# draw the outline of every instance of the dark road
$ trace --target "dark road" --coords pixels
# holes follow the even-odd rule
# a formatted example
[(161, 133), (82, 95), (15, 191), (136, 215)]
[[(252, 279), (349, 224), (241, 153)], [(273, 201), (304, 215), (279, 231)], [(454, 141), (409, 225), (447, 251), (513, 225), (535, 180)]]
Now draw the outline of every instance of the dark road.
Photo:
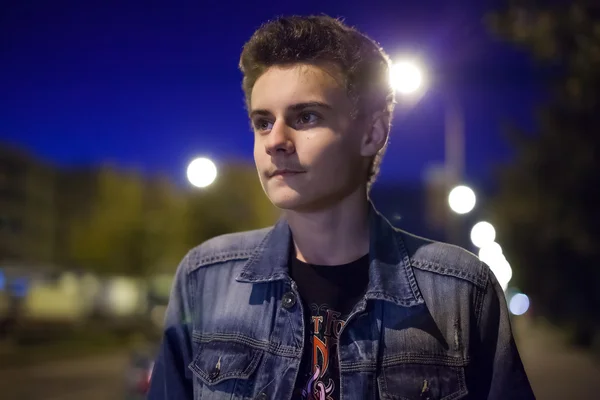
[(564, 346), (564, 342), (556, 331), (544, 325), (539, 324), (532, 326), (526, 318), (518, 318), (514, 326), (514, 330), (522, 359), (537, 398), (543, 400), (575, 399), (579, 400), (590, 399), (594, 400), (600, 398), (600, 364), (598, 360), (594, 361), (589, 355), (582, 350)]
[(0, 391), (2, 399), (11, 400), (90, 400), (123, 399), (125, 376), (125, 370), (127, 363), (127, 355), (110, 355), (80, 360), (71, 360), (15, 369), (10, 371), (4, 370), (0, 372)]

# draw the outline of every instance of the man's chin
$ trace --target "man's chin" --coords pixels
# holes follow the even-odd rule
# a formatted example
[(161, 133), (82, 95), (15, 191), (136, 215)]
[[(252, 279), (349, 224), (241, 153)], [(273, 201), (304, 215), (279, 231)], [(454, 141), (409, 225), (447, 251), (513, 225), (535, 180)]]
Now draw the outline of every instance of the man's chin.
[(303, 202), (301, 196), (296, 194), (294, 195), (288, 195), (284, 196), (280, 195), (274, 196), (269, 196), (271, 203), (276, 207), (282, 210), (294, 211), (302, 207)]
[(302, 213), (309, 213), (323, 210), (329, 206), (331, 206), (330, 202), (325, 201), (325, 199), (321, 199), (317, 197), (304, 195), (295, 192), (293, 193), (287, 193), (284, 195), (279, 193), (275, 195), (268, 196), (273, 205), (283, 211), (288, 211)]
[(306, 203), (310, 203), (310, 199), (307, 198), (307, 196), (300, 193), (299, 192), (288, 187), (279, 187), (275, 188), (272, 188), (272, 190), (267, 190), (267, 196), (273, 205), (278, 208), (282, 210), (286, 210), (293, 211), (304, 208), (303, 207)]

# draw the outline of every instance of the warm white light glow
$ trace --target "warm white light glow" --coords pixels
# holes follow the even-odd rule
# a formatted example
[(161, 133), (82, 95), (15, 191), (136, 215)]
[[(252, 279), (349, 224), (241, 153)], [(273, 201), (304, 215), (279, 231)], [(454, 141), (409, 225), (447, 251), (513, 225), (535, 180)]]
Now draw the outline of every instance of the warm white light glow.
[(206, 158), (197, 158), (190, 163), (187, 169), (187, 177), (190, 183), (195, 186), (201, 188), (206, 187), (213, 183), (216, 178), (217, 174), (217, 170), (216, 166), (210, 159)]
[(504, 256), (500, 256), (493, 264), (494, 266), (489, 265), (503, 290), (507, 291), (506, 290), (510, 281), (512, 277), (512, 269), (510, 265)]
[(501, 246), (497, 242), (492, 242), (487, 244), (479, 250), (479, 256), (480, 260), (488, 265), (494, 274), (503, 290), (506, 290), (512, 277), (512, 269), (510, 265), (503, 254)]
[(470, 236), (472, 242), (476, 247), (481, 248), (490, 243), (494, 242), (496, 236), (496, 232), (494, 226), (488, 222), (482, 221), (474, 225), (471, 231)]
[(416, 63), (409, 61), (402, 61), (392, 64), (390, 71), (390, 80), (393, 88), (400, 93), (405, 95), (413, 93), (420, 89), (423, 83), (423, 71)]
[(476, 196), (473, 190), (466, 186), (456, 186), (450, 193), (448, 199), (449, 205), (451, 209), (455, 212), (459, 214), (465, 214), (471, 211), (474, 207), (476, 203)]
[(492, 260), (498, 258), (502, 256), (503, 258), (503, 252), (501, 247), (498, 243), (494, 242), (489, 242), (479, 249), (479, 258), (487, 264), (488, 260)]

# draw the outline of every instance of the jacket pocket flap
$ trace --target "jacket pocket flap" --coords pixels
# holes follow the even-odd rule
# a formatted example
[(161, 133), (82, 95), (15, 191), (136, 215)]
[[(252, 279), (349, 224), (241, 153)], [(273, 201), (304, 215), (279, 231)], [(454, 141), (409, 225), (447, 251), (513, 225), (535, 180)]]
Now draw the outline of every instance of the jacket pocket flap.
[(189, 367), (198, 377), (205, 384), (211, 386), (230, 379), (248, 379), (255, 370), (261, 358), (263, 351), (241, 343), (228, 341), (212, 341), (200, 343), (194, 360), (190, 363)]
[(378, 379), (381, 399), (388, 400), (432, 399), (451, 400), (464, 398), (468, 393), (465, 378), (465, 366), (469, 361), (462, 358), (440, 355), (420, 355), (414, 354), (387, 358), (383, 360), (382, 371)]

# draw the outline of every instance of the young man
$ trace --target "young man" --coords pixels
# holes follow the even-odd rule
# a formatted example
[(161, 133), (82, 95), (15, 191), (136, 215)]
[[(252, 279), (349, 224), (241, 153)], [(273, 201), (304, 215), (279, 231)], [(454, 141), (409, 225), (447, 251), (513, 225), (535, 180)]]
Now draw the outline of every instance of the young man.
[(431, 242), (394, 228), (373, 207), (367, 195), (387, 142), (394, 99), (389, 82), (389, 59), (375, 43), (357, 31), (330, 17), (282, 17), (259, 28), (245, 46), (240, 60), (247, 106), (255, 137), (254, 156), (261, 184), (272, 203), (283, 211), (283, 218), (272, 228), (217, 237), (192, 250), (178, 268), (167, 314), (164, 338), (151, 381), (150, 399), (473, 399), (534, 399), (514, 341), (502, 290), (488, 267), (472, 254), (451, 245)]

